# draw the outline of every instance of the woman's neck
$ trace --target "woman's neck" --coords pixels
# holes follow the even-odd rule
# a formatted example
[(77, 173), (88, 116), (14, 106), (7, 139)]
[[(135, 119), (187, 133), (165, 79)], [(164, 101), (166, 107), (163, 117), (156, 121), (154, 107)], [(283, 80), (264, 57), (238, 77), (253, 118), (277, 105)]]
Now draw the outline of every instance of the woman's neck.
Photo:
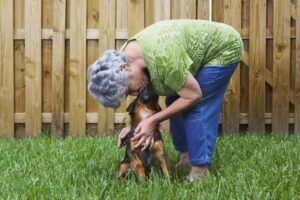
[(131, 62), (143, 69), (146, 68), (147, 68), (147, 66), (144, 59), (140, 45), (136, 42), (138, 41), (131, 41), (126, 47), (124, 51), (126, 55), (127, 55), (130, 61)]

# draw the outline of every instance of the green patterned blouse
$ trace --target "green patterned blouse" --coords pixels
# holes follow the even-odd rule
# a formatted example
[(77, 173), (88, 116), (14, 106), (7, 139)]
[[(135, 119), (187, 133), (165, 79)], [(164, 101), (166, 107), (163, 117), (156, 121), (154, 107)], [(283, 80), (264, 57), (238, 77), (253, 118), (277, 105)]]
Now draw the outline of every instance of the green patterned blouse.
[(188, 72), (191, 72), (194, 76), (199, 68), (207, 66), (222, 66), (240, 61), (243, 53), (243, 43), (240, 34), (230, 26), (220, 23), (202, 20), (188, 20), (173, 20), (161, 21), (149, 26), (134, 36), (125, 43), (121, 49), (122, 51), (131, 40), (136, 40), (141, 47), (143, 56), (151, 77), (149, 88), (157, 94), (162, 96), (173, 95), (178, 92), (183, 88)]

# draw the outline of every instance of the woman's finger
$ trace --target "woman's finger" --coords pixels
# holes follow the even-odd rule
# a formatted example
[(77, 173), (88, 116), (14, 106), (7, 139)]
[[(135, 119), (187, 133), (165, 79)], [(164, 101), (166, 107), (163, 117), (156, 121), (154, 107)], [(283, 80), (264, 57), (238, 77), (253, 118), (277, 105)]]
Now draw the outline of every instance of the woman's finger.
[(145, 137), (141, 137), (136, 145), (134, 145), (134, 148), (136, 148), (142, 145), (145, 141), (146, 137), (144, 136)]
[(130, 132), (130, 128), (126, 127), (127, 128), (123, 128), (120, 132), (119, 136), (118, 137), (118, 144), (117, 145), (119, 149), (122, 145), (123, 146), (122, 142), (123, 144), (123, 141), (122, 140), (127, 137), (127, 136)]
[(154, 145), (154, 138), (151, 138), (151, 143), (149, 149), (152, 149)]
[(140, 130), (141, 132), (141, 127), (139, 126), (138, 125), (134, 131), (134, 135), (139, 134)]
[(151, 137), (147, 137), (147, 139), (145, 141), (143, 148), (140, 150), (143, 151), (149, 147), (151, 143)]
[(134, 136), (131, 140), (137, 140), (141, 138), (144, 134), (141, 132), (135, 135)]

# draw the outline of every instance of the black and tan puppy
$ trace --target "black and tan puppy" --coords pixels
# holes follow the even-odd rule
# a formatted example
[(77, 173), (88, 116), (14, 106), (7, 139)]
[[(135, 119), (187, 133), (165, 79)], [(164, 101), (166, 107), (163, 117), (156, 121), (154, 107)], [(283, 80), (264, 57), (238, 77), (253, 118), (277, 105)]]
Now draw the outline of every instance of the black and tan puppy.
[(134, 149), (134, 145), (139, 141), (132, 141), (131, 139), (134, 135), (134, 131), (138, 124), (144, 119), (160, 111), (161, 109), (158, 103), (158, 96), (151, 94), (146, 90), (142, 91), (134, 101), (128, 106), (127, 111), (130, 116), (131, 131), (126, 138), (121, 141), (122, 145), (126, 144), (126, 151), (124, 157), (121, 162), (119, 168), (117, 172), (117, 177), (122, 177), (129, 169), (133, 169), (136, 173), (139, 180), (144, 179), (146, 175), (151, 171), (152, 166), (159, 166), (162, 172), (165, 176), (169, 176), (169, 166), (167, 156), (164, 149), (164, 144), (162, 138), (161, 132), (159, 130), (159, 125), (156, 126), (154, 134), (154, 143), (151, 148), (148, 148), (141, 152), (141, 147), (135, 148)]

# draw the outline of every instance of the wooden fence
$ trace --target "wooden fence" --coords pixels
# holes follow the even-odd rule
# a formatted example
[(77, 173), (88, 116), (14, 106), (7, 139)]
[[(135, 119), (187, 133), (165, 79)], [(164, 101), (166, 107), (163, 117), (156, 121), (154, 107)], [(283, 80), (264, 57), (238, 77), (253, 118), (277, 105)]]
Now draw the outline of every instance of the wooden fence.
[(240, 32), (243, 38), (246, 52), (242, 63), (232, 79), (224, 100), (223, 109), (221, 131), (227, 133), (236, 133), (247, 130), (256, 134), (271, 133), (286, 135), (291, 134), (299, 134), (300, 128), (300, 0), (113, 0), (0, 0), (0, 136), (9, 137), (19, 137), (36, 136), (49, 129), (52, 136), (71, 135), (101, 134), (112, 132), (117, 124), (122, 121), (126, 107), (131, 98), (126, 101), (116, 110), (104, 108), (91, 98), (87, 91), (86, 69), (92, 63), (108, 48), (119, 48), (127, 39), (140, 30), (156, 21), (167, 19), (185, 18), (214, 20), (230, 24)]

